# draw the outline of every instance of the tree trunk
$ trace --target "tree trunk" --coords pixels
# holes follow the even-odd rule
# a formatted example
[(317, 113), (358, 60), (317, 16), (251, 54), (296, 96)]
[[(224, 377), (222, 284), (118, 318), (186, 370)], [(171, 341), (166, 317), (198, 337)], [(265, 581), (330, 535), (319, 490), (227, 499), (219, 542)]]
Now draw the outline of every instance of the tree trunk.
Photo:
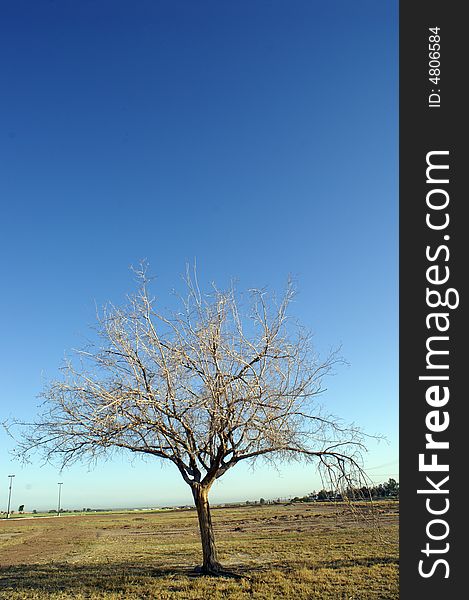
[(195, 505), (197, 509), (203, 556), (202, 572), (208, 574), (218, 574), (223, 570), (221, 564), (218, 562), (212, 523), (211, 519), (210, 508), (208, 500), (208, 488), (195, 483), (192, 488)]

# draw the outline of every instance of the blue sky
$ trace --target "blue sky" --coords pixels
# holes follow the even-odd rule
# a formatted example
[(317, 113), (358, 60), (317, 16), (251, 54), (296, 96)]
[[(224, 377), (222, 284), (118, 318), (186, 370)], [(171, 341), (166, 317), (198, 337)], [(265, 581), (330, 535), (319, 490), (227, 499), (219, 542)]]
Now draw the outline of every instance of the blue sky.
[[(331, 411), (389, 440), (370, 444), (367, 460), (371, 476), (378, 481), (397, 476), (398, 375), (397, 370), (398, 273), (397, 190), (398, 165), (397, 2), (242, 1), (52, 2), (29, 0), (4, 6), (0, 31), (0, 50), (4, 60), (0, 105), (1, 291), (0, 308), (1, 420), (13, 416), (32, 418), (44, 380), (55, 375), (67, 350), (82, 345), (99, 307), (109, 300), (119, 304), (134, 287), (129, 266), (146, 257), (157, 277), (153, 288), (163, 302), (170, 301), (170, 290), (178, 285), (186, 263), (197, 260), (200, 281), (225, 285), (235, 276), (242, 290), (257, 285), (279, 290), (292, 273), (300, 290), (292, 311), (314, 334), (319, 351), (340, 345), (349, 364), (330, 379), (324, 401)], [(0, 432), (0, 506), (7, 497), (8, 473), (16, 473), (13, 502), (31, 508), (54, 507), (58, 481), (63, 481), (63, 506), (153, 505), (190, 502), (190, 490), (169, 465), (121, 459), (97, 465), (92, 471), (78, 465), (59, 475), (56, 467), (10, 463), (11, 440)], [(226, 475), (212, 492), (213, 501), (303, 494), (321, 485), (313, 469), (295, 465), (272, 471), (266, 467), (254, 473), (241, 466)]]

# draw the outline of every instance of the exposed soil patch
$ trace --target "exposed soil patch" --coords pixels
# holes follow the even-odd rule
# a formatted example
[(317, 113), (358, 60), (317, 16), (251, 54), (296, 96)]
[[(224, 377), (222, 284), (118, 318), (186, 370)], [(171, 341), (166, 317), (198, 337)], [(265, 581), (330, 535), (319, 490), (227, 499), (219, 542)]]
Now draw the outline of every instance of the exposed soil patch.
[[(45, 520), (41, 520), (41, 524), (31, 524), (31, 521), (17, 521), (13, 523), (0, 523), (0, 567), (21, 564), (34, 564), (57, 560), (63, 560), (73, 555), (81, 553), (80, 543), (88, 538), (88, 532), (76, 526), (76, 518), (67, 519), (65, 516), (58, 525), (47, 520), (49, 525), (45, 525)], [(9, 526), (13, 529), (21, 531), (8, 532)], [(7, 541), (8, 545), (4, 549), (2, 541)]]

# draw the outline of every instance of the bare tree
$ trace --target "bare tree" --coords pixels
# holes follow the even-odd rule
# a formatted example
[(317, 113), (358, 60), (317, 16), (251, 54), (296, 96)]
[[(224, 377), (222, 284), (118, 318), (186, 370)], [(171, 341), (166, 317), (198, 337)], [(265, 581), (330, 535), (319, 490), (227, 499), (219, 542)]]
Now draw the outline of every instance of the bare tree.
[(187, 295), (180, 297), (180, 311), (163, 314), (150, 294), (146, 268), (137, 271), (141, 285), (124, 308), (109, 305), (98, 319), (98, 342), (78, 353), (78, 360), (65, 364), (63, 378), (48, 385), (43, 395), (45, 399), (41, 416), (24, 430), (19, 453), (24, 457), (34, 450), (42, 449), (47, 460), (59, 457), (62, 467), (85, 458), (93, 461), (116, 450), (125, 450), (172, 461), (191, 490), (197, 511), (203, 552), (203, 573), (215, 574), (223, 570), (218, 561), (208, 498), (213, 483), (241, 461), (255, 462), (262, 458), (281, 462), (293, 459), (315, 460), (324, 474), (337, 490), (353, 486), (362, 473), (360, 455), (364, 448), (360, 431), (353, 426), (344, 427), (338, 419), (324, 415), (317, 405), (317, 396), (323, 391), (322, 380), (340, 359), (335, 351), (322, 361), (312, 350), (311, 336), (287, 317), (287, 309), (294, 295), (291, 284), (279, 302), (262, 290), (250, 290), (245, 308), (233, 288), (224, 293), (213, 286), (209, 294), (201, 294), (195, 276), (186, 275)]

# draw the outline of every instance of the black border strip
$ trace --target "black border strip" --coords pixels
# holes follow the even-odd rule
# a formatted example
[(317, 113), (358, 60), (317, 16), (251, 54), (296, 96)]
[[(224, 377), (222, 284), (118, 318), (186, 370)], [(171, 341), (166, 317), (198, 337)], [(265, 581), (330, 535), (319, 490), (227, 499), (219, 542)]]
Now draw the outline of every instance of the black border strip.
[[(463, 87), (468, 69), (465, 63), (468, 32), (462, 13), (464, 2), (409, 1), (400, 5), (400, 478), (401, 500), (400, 555), (400, 598), (416, 598), (420, 591), (426, 600), (441, 598), (443, 593), (455, 592), (454, 597), (461, 597), (466, 552), (464, 515), (466, 472), (462, 462), (463, 456), (462, 442), (468, 435), (465, 419), (467, 396), (464, 385), (466, 345), (463, 311), (465, 307), (467, 271), (465, 266), (467, 227), (463, 216), (468, 194), (463, 189), (467, 152), (464, 145), (467, 118), (463, 109)], [(439, 72), (428, 72), (439, 63)], [(445, 298), (454, 308), (444, 307)], [(432, 75), (440, 77), (435, 82), (429, 80)], [(440, 28), (436, 34), (428, 28)], [(436, 166), (427, 172), (429, 164)]]

